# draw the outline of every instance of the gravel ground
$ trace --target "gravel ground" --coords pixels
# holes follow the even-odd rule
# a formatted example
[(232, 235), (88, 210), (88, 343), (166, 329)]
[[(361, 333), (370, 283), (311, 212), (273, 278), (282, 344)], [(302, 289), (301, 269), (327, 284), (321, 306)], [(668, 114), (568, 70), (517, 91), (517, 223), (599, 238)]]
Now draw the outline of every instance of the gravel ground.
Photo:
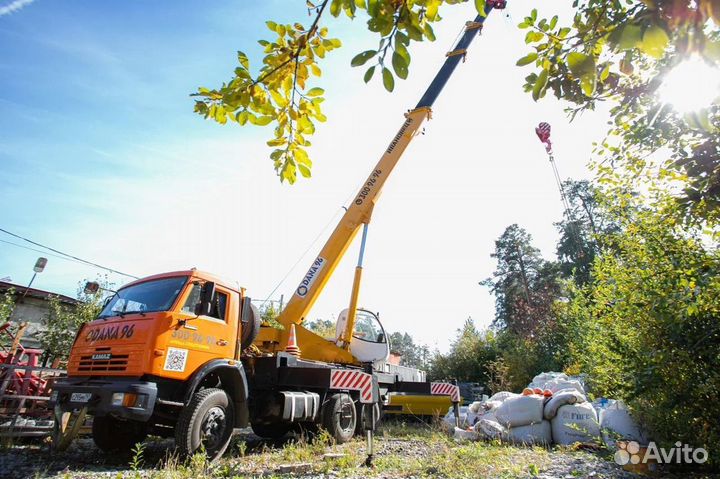
[[(147, 441), (144, 453), (144, 468), (139, 469), (139, 476), (129, 467), (129, 457), (103, 455), (94, 445), (91, 439), (78, 439), (67, 452), (51, 455), (47, 446), (36, 442), (0, 450), (0, 478), (85, 478), (89, 479), (131, 477), (148, 477), (163, 467), (172, 450), (172, 441)], [(633, 479), (641, 477), (627, 472), (598, 454), (591, 451), (552, 450), (548, 452), (518, 448), (495, 446), (488, 446), (488, 451), (501, 454), (507, 459), (527, 465), (529, 460), (533, 465), (524, 472), (484, 477), (534, 477), (540, 479), (567, 479), (582, 478)], [(228, 454), (222, 460), (223, 473), (217, 468), (217, 474), (223, 476), (278, 476), (335, 479), (342, 477), (355, 477), (365, 479), (370, 476), (391, 478), (414, 477), (397, 473), (390, 469), (377, 470), (372, 472), (360, 467), (336, 472), (332, 471), (321, 474), (301, 475), (301, 471), (293, 475), (280, 474), (276, 464), (267, 461), (267, 457), (283, 452), (283, 442), (267, 442), (249, 434), (243, 437), (247, 445), (245, 457), (241, 459)], [(379, 462), (388, 457), (404, 462), (418, 461), (434, 455), (447, 453), (448, 448), (462, 447), (451, 444), (406, 438), (379, 437), (376, 442), (376, 457)], [(341, 452), (346, 448), (351, 448), (358, 455), (363, 443), (355, 442), (338, 447)], [(439, 476), (438, 472), (431, 467), (420, 472), (420, 476), (431, 477)], [(653, 477), (665, 477), (678, 479), (692, 476), (686, 475), (658, 474)], [(693, 476), (697, 478), (703, 477), (720, 479), (720, 476)]]

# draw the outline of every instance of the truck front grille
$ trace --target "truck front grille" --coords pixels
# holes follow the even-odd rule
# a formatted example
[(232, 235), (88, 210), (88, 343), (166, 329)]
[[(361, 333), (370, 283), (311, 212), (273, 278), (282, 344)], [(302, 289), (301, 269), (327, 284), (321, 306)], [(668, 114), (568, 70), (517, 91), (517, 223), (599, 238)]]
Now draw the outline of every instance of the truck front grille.
[(112, 371), (116, 372), (125, 371), (127, 367), (129, 354), (112, 354), (111, 348), (105, 347), (103, 348), (97, 348), (93, 354), (89, 355), (81, 355), (78, 367), (78, 372), (105, 372)]

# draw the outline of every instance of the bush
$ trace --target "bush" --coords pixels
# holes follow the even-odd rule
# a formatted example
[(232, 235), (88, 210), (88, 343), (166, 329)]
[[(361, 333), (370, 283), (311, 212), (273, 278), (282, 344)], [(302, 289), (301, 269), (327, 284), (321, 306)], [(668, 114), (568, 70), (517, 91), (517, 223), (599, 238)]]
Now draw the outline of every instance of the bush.
[(612, 236), (613, 254), (605, 254), (596, 260), (593, 271), (594, 280), (588, 287), (576, 291), (569, 303), (564, 306), (561, 322), (568, 330), (570, 367), (588, 373), (589, 386), (595, 395), (625, 399), (659, 442), (670, 445), (678, 441), (707, 449), (714, 466), (720, 465), (720, 401), (720, 325), (718, 321), (720, 310), (720, 252), (704, 245), (699, 234), (678, 227), (672, 217), (651, 211), (640, 211), (625, 219), (624, 232)]

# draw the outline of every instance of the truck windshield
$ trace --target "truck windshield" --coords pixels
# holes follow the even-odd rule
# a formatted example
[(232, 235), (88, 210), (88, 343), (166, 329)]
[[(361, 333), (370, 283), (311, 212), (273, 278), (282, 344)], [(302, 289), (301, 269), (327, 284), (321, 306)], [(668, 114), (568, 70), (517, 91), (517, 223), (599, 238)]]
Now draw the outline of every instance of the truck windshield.
[(160, 311), (165, 311), (171, 308), (175, 300), (187, 281), (187, 277), (172, 277), (142, 283), (120, 289), (110, 300), (100, 313), (99, 318), (104, 318), (114, 316), (120, 316), (131, 313), (140, 313)]

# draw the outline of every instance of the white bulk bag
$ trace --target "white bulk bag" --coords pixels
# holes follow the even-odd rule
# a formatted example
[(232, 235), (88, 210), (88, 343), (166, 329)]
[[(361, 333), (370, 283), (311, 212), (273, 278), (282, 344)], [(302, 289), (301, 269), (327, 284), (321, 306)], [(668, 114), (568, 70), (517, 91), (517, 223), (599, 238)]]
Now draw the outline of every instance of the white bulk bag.
[(511, 427), (522, 426), (541, 422), (543, 419), (543, 411), (544, 397), (539, 395), (530, 395), (528, 396), (517, 396), (506, 399), (501, 405), (497, 407), (494, 411), (499, 423), (506, 427)]
[(581, 403), (586, 402), (585, 396), (573, 389), (569, 390), (564, 390), (554, 394), (544, 405), (544, 419), (551, 420), (556, 416), (559, 408), (564, 405), (569, 404)]
[(516, 427), (512, 427), (508, 429), (506, 437), (508, 441), (515, 444), (530, 445), (544, 445), (552, 443), (552, 434), (550, 421), (544, 420), (539, 423)]
[(506, 437), (507, 433), (507, 429), (498, 422), (493, 412), (489, 412), (482, 416), (481, 416), (474, 427), (475, 431), (482, 437), (486, 439), (502, 439)]
[(488, 399), (488, 402), (493, 402), (497, 401), (499, 402), (503, 402), (509, 398), (519, 396), (519, 394), (514, 393), (507, 391), (503, 391), (495, 394)]
[(557, 372), (545, 372), (535, 376), (532, 381), (527, 387), (531, 389), (539, 388), (544, 390), (545, 389), (549, 389), (545, 387), (547, 383), (557, 379), (567, 380), (568, 376), (566, 374)]
[(564, 405), (557, 409), (557, 415), (551, 420), (552, 430), (552, 435), (555, 443), (563, 445), (570, 445), (578, 442), (582, 444), (592, 444), (599, 443), (600, 435), (600, 429), (595, 410), (589, 402)]
[(561, 379), (559, 378), (554, 380), (547, 383), (545, 389), (548, 389), (554, 393), (566, 389), (573, 389), (584, 395), (586, 394), (583, 384), (579, 380), (575, 379)]
[(638, 424), (631, 416), (625, 404), (620, 401), (616, 401), (608, 407), (600, 410), (599, 415), (600, 426), (602, 431), (603, 439), (608, 446), (613, 447), (616, 440), (620, 439), (625, 440), (632, 440), (643, 444), (647, 444), (648, 439)]

